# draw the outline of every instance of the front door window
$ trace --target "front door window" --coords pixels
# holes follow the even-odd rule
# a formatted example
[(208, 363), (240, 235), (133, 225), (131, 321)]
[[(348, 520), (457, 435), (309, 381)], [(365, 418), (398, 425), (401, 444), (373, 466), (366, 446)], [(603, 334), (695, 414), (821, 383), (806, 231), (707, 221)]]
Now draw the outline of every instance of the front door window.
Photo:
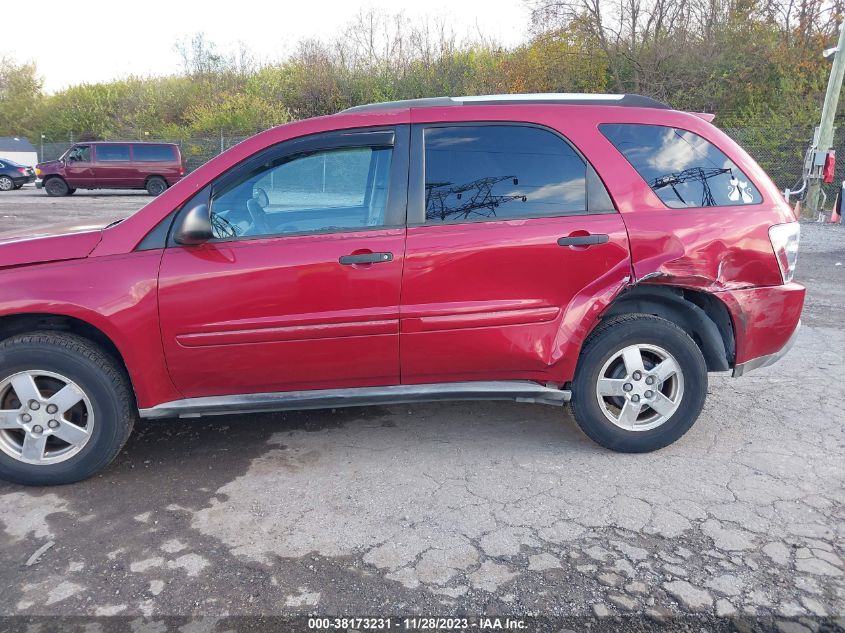
[(87, 146), (76, 146), (69, 151), (68, 158), (69, 162), (89, 163), (91, 159), (91, 147), (86, 145)]
[(360, 230), (384, 225), (392, 147), (355, 147), (319, 151), (283, 157), (258, 166), (236, 181), (222, 187), (213, 193), (211, 211), (215, 237), (225, 239)]

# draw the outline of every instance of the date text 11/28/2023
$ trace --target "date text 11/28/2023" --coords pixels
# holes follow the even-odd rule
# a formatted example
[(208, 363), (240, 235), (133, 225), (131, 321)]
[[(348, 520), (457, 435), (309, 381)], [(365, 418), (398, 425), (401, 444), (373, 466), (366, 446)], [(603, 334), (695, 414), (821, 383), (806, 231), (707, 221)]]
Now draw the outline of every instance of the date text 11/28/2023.
[(415, 616), (402, 618), (380, 617), (314, 617), (308, 619), (308, 630), (388, 630), (392, 629), (407, 630), (442, 630), (463, 631), (475, 629), (480, 630), (525, 630), (527, 626), (526, 620), (517, 618), (484, 616), (476, 618), (454, 617)]

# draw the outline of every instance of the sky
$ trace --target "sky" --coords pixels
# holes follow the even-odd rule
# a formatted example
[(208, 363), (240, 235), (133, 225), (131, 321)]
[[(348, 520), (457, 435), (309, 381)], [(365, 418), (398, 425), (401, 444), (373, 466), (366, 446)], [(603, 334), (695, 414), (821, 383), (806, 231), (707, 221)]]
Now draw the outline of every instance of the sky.
[(201, 31), (222, 51), (235, 50), (242, 41), (258, 60), (268, 62), (282, 59), (293, 50), (299, 40), (311, 38), (328, 39), (337, 34), (361, 11), (371, 8), (391, 13), (402, 12), (412, 20), (431, 18), (448, 20), (458, 38), (477, 37), (479, 33), (511, 47), (527, 38), (530, 14), (523, 0), (454, 0), (450, 2), (411, 0), (326, 1), (244, 0), (239, 1), (147, 0), (135, 4), (120, 0), (46, 0), (38, 18), (20, 20), (0, 33), (0, 56), (8, 55), (20, 61), (34, 61), (44, 81), (44, 91), (53, 92), (78, 83), (103, 81), (128, 75), (166, 75), (181, 71), (180, 58), (173, 45)]

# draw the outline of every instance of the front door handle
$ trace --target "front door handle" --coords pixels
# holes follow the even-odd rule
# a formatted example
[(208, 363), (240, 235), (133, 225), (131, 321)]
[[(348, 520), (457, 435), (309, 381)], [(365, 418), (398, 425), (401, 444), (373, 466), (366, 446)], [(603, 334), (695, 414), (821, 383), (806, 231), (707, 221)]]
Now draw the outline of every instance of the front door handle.
[(393, 254), (389, 252), (372, 252), (370, 253), (353, 254), (341, 256), (338, 260), (340, 264), (346, 265), (369, 264), (389, 262), (393, 260)]
[(561, 246), (587, 246), (605, 243), (609, 242), (609, 236), (606, 234), (590, 234), (586, 235), (578, 235), (558, 238), (557, 244)]

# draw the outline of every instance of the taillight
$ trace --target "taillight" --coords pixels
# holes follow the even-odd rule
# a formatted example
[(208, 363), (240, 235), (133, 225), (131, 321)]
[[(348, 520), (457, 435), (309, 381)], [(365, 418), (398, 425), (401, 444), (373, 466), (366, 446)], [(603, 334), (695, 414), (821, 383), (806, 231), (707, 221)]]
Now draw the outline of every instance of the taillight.
[(772, 246), (778, 262), (784, 283), (790, 282), (794, 275), (798, 252), (800, 233), (800, 224), (797, 222), (776, 225), (769, 227), (769, 235)]
[(19, 168), (16, 170), (22, 174), (27, 175), (28, 172), (27, 171), (25, 168)]

